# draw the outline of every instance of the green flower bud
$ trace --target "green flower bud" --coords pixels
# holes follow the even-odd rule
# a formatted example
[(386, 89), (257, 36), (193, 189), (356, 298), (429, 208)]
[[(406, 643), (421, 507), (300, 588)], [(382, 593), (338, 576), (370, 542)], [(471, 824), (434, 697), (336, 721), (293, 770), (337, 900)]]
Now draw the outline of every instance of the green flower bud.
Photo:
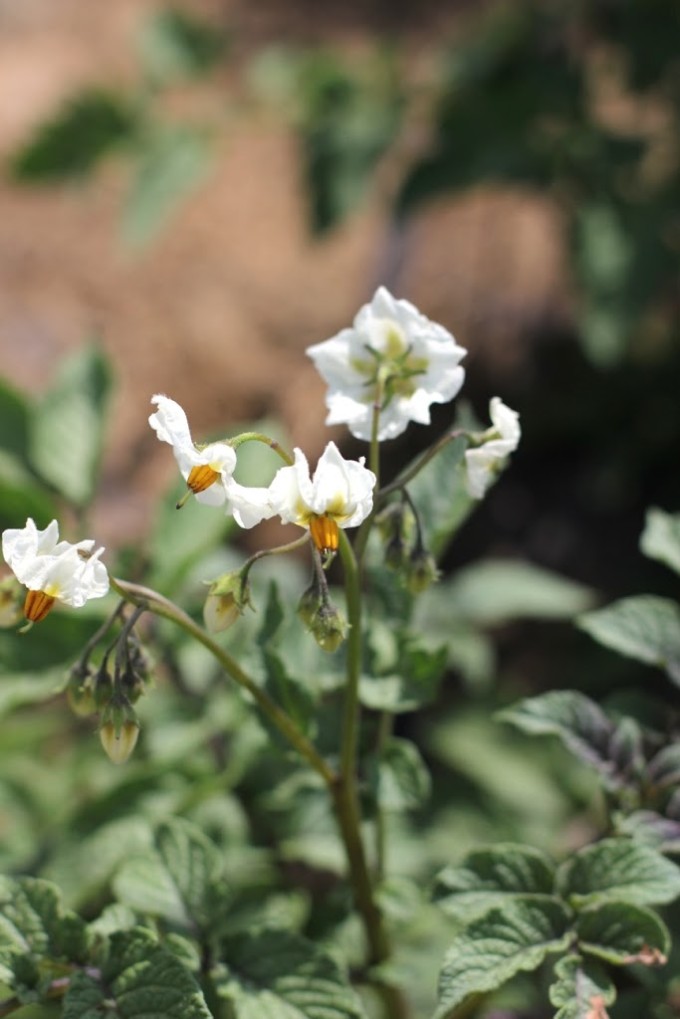
[(84, 670), (77, 668), (72, 671), (66, 691), (68, 703), (72, 711), (80, 717), (86, 717), (96, 712), (97, 708), (94, 686), (94, 674), (88, 669)]
[(0, 627), (7, 628), (16, 626), (24, 617), (22, 605), (24, 596), (24, 591), (22, 587), (13, 576), (7, 576), (0, 581)]
[(116, 764), (125, 763), (131, 755), (136, 745), (140, 729), (139, 723), (132, 707), (126, 700), (118, 698), (108, 705), (102, 713), (99, 734), (102, 745), (110, 760)]
[(316, 618), (323, 604), (323, 596), (320, 590), (318, 582), (315, 578), (311, 585), (305, 591), (301, 597), (296, 610), (299, 617), (307, 629), (312, 629)]
[(209, 593), (205, 603), (203, 613), (205, 625), (209, 632), (216, 633), (229, 629), (244, 612), (245, 607), (251, 605), (249, 588), (248, 583), (243, 581), (241, 571), (235, 571), (225, 574), (211, 584)]
[(310, 629), (318, 644), (325, 651), (331, 653), (337, 650), (346, 638), (348, 631), (348, 624), (342, 615), (331, 603), (327, 602), (320, 607), (312, 621)]
[(404, 578), (404, 582), (408, 590), (414, 594), (420, 594), (437, 581), (440, 575), (434, 557), (424, 549), (415, 549), (410, 557)]

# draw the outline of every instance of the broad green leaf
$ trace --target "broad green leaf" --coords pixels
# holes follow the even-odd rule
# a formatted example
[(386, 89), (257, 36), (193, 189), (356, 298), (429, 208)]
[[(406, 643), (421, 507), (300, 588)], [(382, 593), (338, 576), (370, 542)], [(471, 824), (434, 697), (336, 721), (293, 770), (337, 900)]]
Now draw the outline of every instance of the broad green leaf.
[(576, 927), (579, 949), (614, 964), (622, 965), (636, 963), (647, 965), (664, 965), (670, 948), (670, 936), (667, 928), (655, 912), (641, 906), (612, 901), (603, 903), (583, 911), (577, 918)]
[(613, 901), (645, 905), (669, 903), (680, 894), (680, 869), (654, 849), (629, 840), (612, 838), (603, 840), (581, 850), (563, 864), (558, 874), (558, 884), (563, 895), (578, 908)]
[(111, 938), (109, 955), (99, 978), (90, 971), (77, 973), (71, 981), (64, 1000), (63, 1019), (98, 1019), (113, 1008), (116, 1014), (127, 1019), (213, 1019), (195, 979), (173, 952), (159, 944), (152, 932), (138, 927), (128, 931), (114, 933)]
[[(447, 607), (451, 616), (469, 619), (483, 626), (496, 625), (518, 618), (551, 619), (565, 619), (585, 611), (593, 603), (593, 596), (588, 588), (528, 562), (488, 559), (459, 571), (453, 580), (445, 585)], [(442, 590), (435, 590), (432, 597), (442, 597)]]
[(14, 155), (11, 168), (15, 177), (19, 180), (31, 183), (39, 183), (62, 179), (77, 178), (89, 173), (105, 155), (131, 141), (137, 128), (137, 115), (128, 101), (119, 96), (101, 89), (88, 89), (71, 99), (47, 121), (40, 125), (31, 139)]
[(25, 463), (27, 458), (30, 410), (30, 405), (22, 393), (15, 389), (5, 380), (0, 377), (0, 448)]
[(607, 1006), (613, 1004), (616, 998), (616, 989), (609, 977), (596, 962), (573, 954), (560, 959), (555, 968), (556, 981), (551, 985), (549, 992), (551, 1004), (559, 1009), (553, 1019), (607, 1019), (607, 1014), (603, 1009)]
[(0, 685), (0, 717), (8, 714), (19, 707), (41, 702), (55, 695), (63, 686), (64, 677), (61, 668), (33, 673), (3, 675)]
[(468, 854), (460, 865), (447, 867), (437, 877), (434, 896), (438, 905), (453, 917), (466, 919), (484, 912), (495, 906), (502, 906), (508, 899), (536, 894), (547, 895), (553, 893), (554, 879), (554, 866), (546, 855), (528, 846), (507, 843), (476, 850)]
[(676, 684), (680, 685), (680, 607), (669, 599), (648, 595), (623, 599), (605, 608), (588, 613), (578, 620), (578, 625), (602, 644), (640, 661), (662, 667)]
[(200, 76), (208, 72), (221, 58), (224, 52), (226, 40), (221, 25), (204, 22), (179, 9), (165, 9), (155, 13), (144, 28), (140, 39), (142, 60), (146, 71), (152, 80), (160, 84), (165, 84), (177, 79)]
[(361, 703), (364, 707), (377, 711), (384, 711), (394, 714), (410, 712), (432, 702), (435, 697), (447, 664), (447, 650), (442, 647), (430, 651), (411, 642), (406, 642), (399, 645), (399, 671), (385, 675), (361, 676), (359, 690)]
[(432, 1019), (452, 1019), (458, 1006), (471, 995), (496, 989), (518, 973), (537, 968), (548, 954), (562, 950), (568, 945), (570, 937), (569, 929), (570, 919), (565, 907), (556, 898), (533, 896), (525, 899), (517, 899), (495, 908), (475, 920), (451, 942), (445, 956), (439, 980), (439, 1004)]
[(564, 690), (552, 692), (523, 700), (516, 705), (500, 712), (498, 717), (527, 733), (558, 736), (568, 749), (580, 759), (596, 768), (613, 788), (618, 788), (620, 782), (610, 758), (610, 743), (615, 730), (614, 724), (594, 701), (577, 691)]
[(90, 345), (65, 359), (52, 386), (36, 405), (31, 423), (30, 451), (32, 463), (37, 471), (64, 496), (79, 507), (85, 505), (92, 496), (100, 467), (104, 427), (104, 418), (110, 385), (110, 372), (108, 362), (96, 345)]
[(137, 171), (123, 211), (122, 230), (124, 241), (134, 248), (140, 248), (152, 241), (180, 206), (205, 178), (209, 168), (212, 154), (209, 138), (204, 131), (183, 126), (165, 128), (150, 135), (140, 150)]
[(647, 764), (647, 778), (657, 788), (680, 786), (680, 742), (676, 742), (663, 747)]
[[(456, 468), (463, 458), (467, 445), (467, 439), (460, 437), (448, 443), (408, 485), (408, 491), (417, 508), (427, 548), (438, 559), (458, 529), (470, 513), (474, 502), (460, 483), (456, 486)], [(442, 478), (448, 479), (448, 484), (442, 484)]]
[(226, 940), (223, 945), (222, 959), (213, 974), (217, 993), (230, 1004), (234, 1019), (306, 1019), (361, 1019), (364, 1013), (358, 998), (335, 960), (308, 941), (284, 931), (273, 929), (263, 929)]
[(85, 924), (76, 914), (63, 910), (58, 889), (48, 881), (26, 877), (14, 880), (7, 878), (0, 878), (0, 979), (13, 985), (15, 967), (25, 969), (26, 963), (40, 966), (43, 960), (63, 960), (81, 963), (85, 958), (87, 940)]
[(386, 744), (378, 762), (377, 775), (377, 800), (383, 810), (390, 811), (399, 811), (413, 809), (423, 806), (430, 794), (431, 782), (427, 767), (417, 747), (410, 741), (400, 738), (392, 737)]
[(28, 516), (34, 518), (41, 527), (57, 516), (56, 505), (50, 492), (36, 482), (35, 476), (13, 455), (0, 449), (0, 529), (22, 525)]
[(114, 889), (118, 900), (140, 912), (162, 917), (172, 923), (193, 929), (196, 925), (204, 926), (226, 892), (221, 877), (223, 864), (220, 852), (197, 827), (182, 819), (174, 818), (161, 823), (156, 830), (153, 850), (133, 856), (124, 864), (114, 879)]
[(663, 854), (680, 854), (680, 821), (649, 810), (640, 810), (616, 819), (616, 830), (618, 834), (628, 837), (636, 841), (653, 847)]
[(645, 525), (640, 544), (641, 550), (648, 556), (664, 563), (680, 574), (680, 514), (671, 514), (657, 508), (650, 508), (647, 513)]

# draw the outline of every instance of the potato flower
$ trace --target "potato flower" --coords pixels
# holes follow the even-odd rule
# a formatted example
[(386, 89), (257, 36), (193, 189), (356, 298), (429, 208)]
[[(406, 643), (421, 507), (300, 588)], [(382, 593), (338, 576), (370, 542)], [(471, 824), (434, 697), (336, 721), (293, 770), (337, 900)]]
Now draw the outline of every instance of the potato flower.
[(269, 488), (271, 508), (284, 521), (308, 529), (317, 548), (324, 553), (336, 551), (339, 543), (338, 529), (358, 526), (371, 513), (376, 476), (364, 466), (364, 459), (349, 462), (343, 458), (334, 443), (330, 441), (321, 457), (312, 478), (307, 459), (300, 449), (294, 449), (295, 460), (293, 465), (279, 469)]
[(410, 421), (425, 424), (430, 422), (430, 404), (447, 402), (456, 396), (464, 382), (464, 369), (459, 365), (466, 352), (444, 327), (431, 321), (408, 301), (394, 298), (385, 287), (379, 287), (371, 301), (360, 309), (351, 328), (345, 328), (335, 336), (306, 350), (329, 387), (326, 400), (329, 411), (327, 425), (345, 423), (355, 437), (371, 440), (374, 405), (380, 400), (380, 416), (377, 436), (379, 440), (395, 438), (403, 432)]
[(493, 397), (490, 403), (490, 417), (493, 425), (481, 437), (481, 444), (465, 452), (466, 482), (469, 493), (473, 498), (482, 499), (496, 475), (503, 469), (507, 457), (517, 448), (521, 435), (518, 413), (506, 406), (499, 397)]
[(2, 537), (2, 548), (4, 559), (19, 581), (28, 588), (23, 612), (29, 621), (37, 622), (45, 618), (56, 599), (74, 607), (81, 607), (88, 600), (104, 596), (109, 591), (109, 581), (106, 568), (100, 560), (103, 547), (93, 552), (94, 540), (87, 539), (74, 544), (59, 540), (58, 523), (54, 520), (42, 531), (38, 530), (33, 520), (28, 517), (25, 528), (4, 530)]
[(186, 414), (180, 405), (166, 396), (157, 394), (150, 401), (158, 408), (149, 418), (149, 422), (160, 440), (171, 445), (177, 463), (190, 491), (194, 493), (198, 501), (208, 505), (217, 506), (225, 505), (240, 526), (250, 528), (272, 514), (269, 507), (268, 492), (266, 488), (246, 487), (237, 483), (233, 477), (237, 459), (235, 450), (227, 442), (216, 442), (200, 446), (193, 442)]

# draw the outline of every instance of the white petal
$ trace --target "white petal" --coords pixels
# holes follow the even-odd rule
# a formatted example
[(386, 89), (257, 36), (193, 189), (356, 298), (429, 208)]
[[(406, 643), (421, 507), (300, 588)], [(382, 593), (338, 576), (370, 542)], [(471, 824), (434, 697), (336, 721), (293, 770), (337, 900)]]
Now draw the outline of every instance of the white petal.
[(183, 408), (173, 400), (161, 394), (157, 394), (152, 397), (151, 403), (157, 406), (157, 411), (149, 416), (149, 423), (156, 432), (159, 439), (179, 449), (193, 445), (187, 418)]
[(230, 508), (236, 522), (240, 526), (247, 529), (257, 525), (263, 520), (271, 517), (277, 512), (272, 505), (270, 489), (261, 487), (249, 487), (241, 485), (232, 480), (227, 487), (227, 497)]

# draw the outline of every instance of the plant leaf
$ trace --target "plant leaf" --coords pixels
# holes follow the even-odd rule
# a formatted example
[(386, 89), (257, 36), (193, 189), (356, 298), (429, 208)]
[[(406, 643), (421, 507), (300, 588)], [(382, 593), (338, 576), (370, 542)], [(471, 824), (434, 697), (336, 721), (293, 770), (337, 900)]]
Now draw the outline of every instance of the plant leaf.
[(140, 41), (142, 58), (146, 71), (154, 81), (163, 84), (179, 79), (201, 76), (211, 70), (223, 56), (227, 39), (218, 24), (213, 25), (198, 19), (179, 9), (166, 9), (155, 13), (144, 28)]
[(576, 929), (580, 950), (596, 956), (617, 965), (636, 963), (653, 966), (665, 964), (670, 945), (669, 931), (655, 912), (639, 906), (620, 902), (606, 902), (582, 912), (577, 919)]
[(584, 762), (596, 768), (611, 788), (618, 788), (621, 784), (620, 778), (614, 774), (614, 765), (610, 758), (610, 742), (615, 731), (614, 724), (594, 701), (577, 691), (564, 690), (552, 692), (523, 700), (516, 705), (501, 711), (497, 717), (530, 734), (549, 734), (558, 736), (568, 749)]
[(680, 785), (680, 742), (675, 742), (663, 747), (647, 764), (647, 777), (656, 788), (663, 788)]
[(152, 932), (139, 926), (129, 931), (116, 932), (111, 936), (109, 955), (98, 980), (92, 973), (78, 972), (71, 981), (64, 1000), (63, 1019), (96, 1019), (112, 1009), (126, 1019), (212, 1019), (199, 986), (193, 976), (182, 964), (173, 952), (159, 944)]
[(662, 562), (680, 574), (680, 514), (670, 514), (658, 508), (653, 508), (648, 509), (644, 530), (641, 537), (640, 547), (644, 554), (650, 557)]
[(358, 998), (335, 960), (304, 939), (285, 931), (273, 929), (262, 929), (225, 940), (223, 947), (223, 958), (213, 975), (218, 995), (230, 1003), (234, 1019), (316, 1019), (361, 1019), (364, 1013)]
[(680, 821), (649, 810), (640, 810), (624, 816), (617, 820), (616, 826), (618, 833), (650, 846), (665, 854), (670, 853), (675, 854), (680, 853)]
[(121, 868), (114, 879), (114, 890), (119, 900), (139, 912), (161, 917), (170, 922), (191, 929), (205, 926), (225, 895), (225, 889), (222, 883), (222, 858), (216, 846), (194, 825), (184, 819), (174, 818), (162, 822), (156, 830), (153, 849), (130, 858)]
[(387, 741), (378, 763), (376, 782), (377, 799), (382, 809), (388, 811), (399, 811), (419, 808), (428, 799), (431, 789), (430, 774), (420, 753), (415, 744), (405, 739), (393, 737)]
[(506, 843), (472, 851), (466, 856), (461, 865), (447, 867), (437, 876), (434, 897), (438, 905), (456, 919), (476, 916), (495, 906), (500, 906), (509, 899), (537, 894), (551, 895), (554, 885), (554, 866), (546, 855), (528, 846)]
[(676, 684), (680, 685), (680, 607), (672, 600), (650, 595), (644, 595), (622, 599), (605, 608), (588, 613), (578, 619), (578, 625), (602, 644), (640, 661), (662, 667)]
[(644, 905), (669, 903), (680, 895), (680, 868), (651, 847), (625, 839), (612, 838), (603, 840), (581, 850), (563, 864), (558, 873), (558, 885), (563, 895), (577, 908), (613, 901)]
[(31, 422), (30, 453), (32, 464), (39, 473), (63, 495), (77, 506), (83, 506), (91, 499), (99, 472), (104, 429), (104, 417), (111, 379), (108, 360), (94, 343), (65, 359), (52, 386), (36, 405)]
[(569, 942), (569, 916), (564, 906), (556, 899), (549, 896), (532, 896), (531, 898), (517, 899), (495, 908), (475, 920), (462, 932), (456, 936), (446, 952), (439, 980), (439, 1004), (432, 1019), (452, 1019), (456, 1009), (470, 995), (495, 989), (520, 972), (537, 968), (549, 953), (563, 950)]
[(585, 960), (578, 955), (568, 955), (558, 961), (555, 967), (556, 982), (551, 985), (549, 993), (551, 1003), (560, 1009), (553, 1019), (608, 1019), (607, 1006), (613, 1004), (616, 998), (616, 989), (609, 977), (595, 961), (589, 959)]

